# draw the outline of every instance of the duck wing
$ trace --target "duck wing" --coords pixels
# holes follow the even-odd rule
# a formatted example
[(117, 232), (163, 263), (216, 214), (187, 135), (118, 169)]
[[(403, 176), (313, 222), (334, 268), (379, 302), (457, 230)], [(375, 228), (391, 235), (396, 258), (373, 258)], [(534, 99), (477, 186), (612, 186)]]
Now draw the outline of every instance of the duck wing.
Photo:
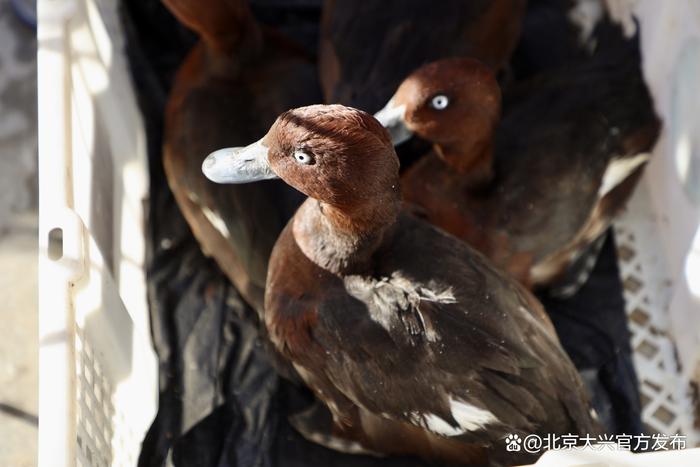
[[(385, 254), (389, 260), (381, 261), (373, 276), (348, 276), (342, 279), (344, 292), (327, 293), (315, 310), (316, 322), (312, 330), (313, 342), (324, 350), (324, 379), (333, 386), (325, 389), (329, 393), (338, 392), (363, 410), (424, 429), (436, 435), (468, 442), (491, 442), (509, 433), (596, 433), (598, 429), (590, 414), (587, 396), (574, 367), (562, 349), (548, 322), (544, 322), (536, 301), (522, 288), (489, 266), (483, 257), (459, 241), (419, 221), (404, 219)], [(404, 257), (400, 268), (393, 262)], [(410, 255), (405, 249), (413, 244)]]
[[(501, 195), (499, 199), (497, 228), (512, 234), (515, 250), (531, 252), (535, 258), (531, 273), (534, 285), (551, 285), (561, 281), (562, 275), (606, 230), (632, 194), (659, 134), (660, 124), (642, 73), (638, 37), (626, 38), (619, 27), (604, 20), (598, 27), (596, 51), (588, 58), (576, 61), (509, 88), (504, 94), (504, 118), (499, 128), (495, 156), (496, 171), (500, 174)], [(572, 293), (582, 284), (590, 271), (579, 268)]]

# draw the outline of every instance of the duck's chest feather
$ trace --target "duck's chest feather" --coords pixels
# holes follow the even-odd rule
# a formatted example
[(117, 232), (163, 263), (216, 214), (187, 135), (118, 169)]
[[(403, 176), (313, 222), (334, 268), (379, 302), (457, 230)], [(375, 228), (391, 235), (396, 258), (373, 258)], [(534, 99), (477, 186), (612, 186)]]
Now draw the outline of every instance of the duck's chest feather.
[(481, 252), (497, 265), (524, 283), (529, 283), (530, 268), (572, 239), (585, 222), (595, 201), (595, 193), (602, 170), (585, 161), (579, 160), (581, 166), (576, 170), (560, 167), (571, 162), (570, 153), (563, 149), (550, 155), (531, 153), (513, 155), (502, 152), (496, 153), (496, 176), (489, 185), (473, 189), (443, 161), (435, 152), (431, 152), (407, 171), (402, 178), (403, 193), (406, 200), (421, 207), (421, 213), (432, 223), (463, 240)]
[(316, 266), (299, 250), (289, 225), (283, 232), (271, 256), (264, 320), (275, 346), (300, 369), (301, 375), (329, 407), (337, 420), (353, 425), (356, 409), (422, 429), (437, 436), (486, 443), (509, 431), (578, 430), (587, 423), (588, 415), (579, 410), (583, 396), (581, 385), (536, 302), (514, 282), (504, 280), (480, 256), (459, 241), (403, 214), (386, 243), (376, 251), (369, 271), (350, 275), (334, 275)]

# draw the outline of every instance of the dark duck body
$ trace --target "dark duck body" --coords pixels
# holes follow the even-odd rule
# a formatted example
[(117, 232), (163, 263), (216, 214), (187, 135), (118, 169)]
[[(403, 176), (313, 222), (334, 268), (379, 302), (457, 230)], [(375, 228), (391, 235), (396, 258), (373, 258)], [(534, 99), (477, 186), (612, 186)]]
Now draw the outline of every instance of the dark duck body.
[(291, 107), (319, 102), (320, 96), (315, 65), (299, 50), (279, 35), (260, 26), (253, 18), (245, 0), (210, 0), (203, 2), (188, 0), (163, 0), (167, 7), (185, 24), (199, 33), (201, 40), (190, 53), (177, 74), (167, 106), (164, 151), (164, 166), (169, 184), (182, 211), (205, 253), (213, 257), (247, 302), (259, 310), (262, 306), (268, 258), (277, 236), (303, 199), (300, 194), (285, 184), (276, 180), (261, 184), (222, 187), (208, 182), (200, 170), (204, 155), (218, 148), (239, 145), (262, 136), (279, 113)]
[(344, 104), (374, 112), (382, 106), (408, 74), (425, 63), (445, 57), (460, 55), (476, 57), (497, 70), (505, 65), (518, 40), (526, 0), (442, 0), (438, 2), (419, 0), (325, 0), (323, 11), (319, 55), (319, 65), (325, 102)]
[(403, 175), (402, 184), (405, 199), (416, 206), (429, 221), (471, 244), (528, 287), (557, 285), (569, 268), (610, 225), (633, 191), (658, 135), (660, 125), (642, 77), (636, 47), (626, 47), (601, 53), (593, 58), (514, 86), (506, 93), (504, 118), (500, 120), (501, 92), (489, 68), (472, 59), (447, 59), (424, 66), (412, 74), (399, 88), (387, 107), (376, 116), (391, 128), (397, 142), (413, 133), (433, 143), (433, 148)]
[(417, 455), (432, 461), (454, 464), (514, 463), (531, 460), (505, 451), (503, 438), (509, 433), (597, 433), (599, 429), (578, 375), (562, 348), (539, 302), (523, 287), (494, 268), (486, 258), (461, 241), (402, 210), (399, 187), (398, 161), (387, 133), (368, 113), (338, 105), (305, 107), (283, 113), (260, 142), (226, 153), (216, 152), (207, 158), (202, 169), (213, 181), (242, 183), (275, 175), (309, 196), (279, 237), (270, 260), (263, 318), (273, 344), (332, 413), (332, 433), (304, 432), (311, 439), (366, 452)]

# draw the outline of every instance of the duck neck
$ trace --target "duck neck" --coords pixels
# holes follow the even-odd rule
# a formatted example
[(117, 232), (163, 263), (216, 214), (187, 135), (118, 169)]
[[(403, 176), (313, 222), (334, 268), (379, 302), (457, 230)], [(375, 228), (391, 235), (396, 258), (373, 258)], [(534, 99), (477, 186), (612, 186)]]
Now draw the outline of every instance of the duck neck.
[(300, 207), (293, 220), (293, 234), (298, 245), (305, 255), (317, 265), (331, 272), (344, 275), (364, 271), (370, 266), (372, 255), (382, 243), (386, 233), (395, 223), (401, 207), (397, 183), (396, 189), (384, 196), (361, 205), (347, 206), (336, 206), (310, 198)]
[(434, 147), (437, 154), (451, 170), (456, 172), (464, 182), (465, 186), (469, 189), (477, 189), (489, 184), (493, 178), (494, 174), (493, 165), (493, 143), (490, 134), (488, 138), (479, 138), (465, 139), (444, 144), (436, 144)]
[(250, 55), (258, 52), (262, 44), (262, 29), (253, 16), (247, 1), (241, 0), (220, 2), (218, 8), (216, 3), (212, 4), (215, 8), (206, 18), (196, 25), (192, 25), (200, 35), (203, 42), (206, 46), (210, 60), (214, 62), (230, 60), (234, 57), (236, 61), (242, 61), (240, 55)]

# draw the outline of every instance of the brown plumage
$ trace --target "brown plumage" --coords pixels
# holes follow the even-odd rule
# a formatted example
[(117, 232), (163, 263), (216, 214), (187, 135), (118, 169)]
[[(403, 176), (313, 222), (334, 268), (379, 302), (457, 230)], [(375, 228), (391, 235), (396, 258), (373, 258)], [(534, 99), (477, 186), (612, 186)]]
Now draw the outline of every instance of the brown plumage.
[[(589, 60), (514, 87), (507, 95), (504, 119), (500, 121), (501, 97), (498, 85), (489, 67), (471, 59), (445, 59), (422, 67), (407, 78), (391, 100), (390, 109), (378, 114), (379, 118), (398, 110), (403, 112), (398, 124), (433, 143), (433, 149), (403, 174), (402, 183), (404, 198), (419, 207), (419, 212), (429, 221), (471, 244), (527, 286), (549, 286), (556, 283), (581, 254), (605, 231), (631, 194), (659, 132), (659, 124), (641, 74), (636, 48), (632, 44), (609, 51), (602, 51)], [(431, 100), (443, 95), (448, 103), (444, 109), (436, 109)]]
[(277, 34), (260, 26), (253, 18), (246, 0), (163, 0), (167, 7), (185, 24), (199, 33), (201, 39), (182, 65), (176, 77), (167, 107), (164, 152), (164, 167), (170, 186), (183, 213), (206, 254), (212, 256), (247, 301), (259, 310), (262, 306), (268, 257), (276, 238), (303, 198), (286, 185), (277, 181), (245, 186), (223, 187), (208, 182), (201, 173), (201, 164), (207, 153), (223, 146), (235, 146), (260, 137), (281, 112), (291, 107), (318, 102), (320, 97), (315, 65), (292, 44)]
[(278, 351), (292, 363), (302, 378), (332, 413), (332, 433), (304, 432), (311, 440), (327, 440), (329, 446), (352, 446), (370, 452), (417, 455), (432, 461), (456, 464), (521, 463), (532, 459), (506, 452), (503, 437), (508, 433), (598, 433), (598, 424), (591, 418), (589, 402), (577, 372), (563, 350), (539, 302), (519, 284), (503, 275), (488, 260), (464, 243), (402, 210), (398, 174), (399, 164), (388, 134), (373, 117), (356, 109), (336, 105), (307, 107), (283, 113), (260, 142), (224, 155), (215, 152), (204, 164), (204, 172), (221, 182), (255, 180), (274, 172), (290, 185), (309, 196), (280, 235), (270, 259), (264, 317), (269, 335)]
[(379, 109), (408, 74), (422, 64), (445, 57), (460, 55), (474, 56), (498, 70), (508, 61), (517, 41), (525, 8), (526, 0), (443, 0), (436, 2), (421, 0), (325, 0), (321, 28), (319, 63), (325, 102), (343, 104), (373, 112)]

